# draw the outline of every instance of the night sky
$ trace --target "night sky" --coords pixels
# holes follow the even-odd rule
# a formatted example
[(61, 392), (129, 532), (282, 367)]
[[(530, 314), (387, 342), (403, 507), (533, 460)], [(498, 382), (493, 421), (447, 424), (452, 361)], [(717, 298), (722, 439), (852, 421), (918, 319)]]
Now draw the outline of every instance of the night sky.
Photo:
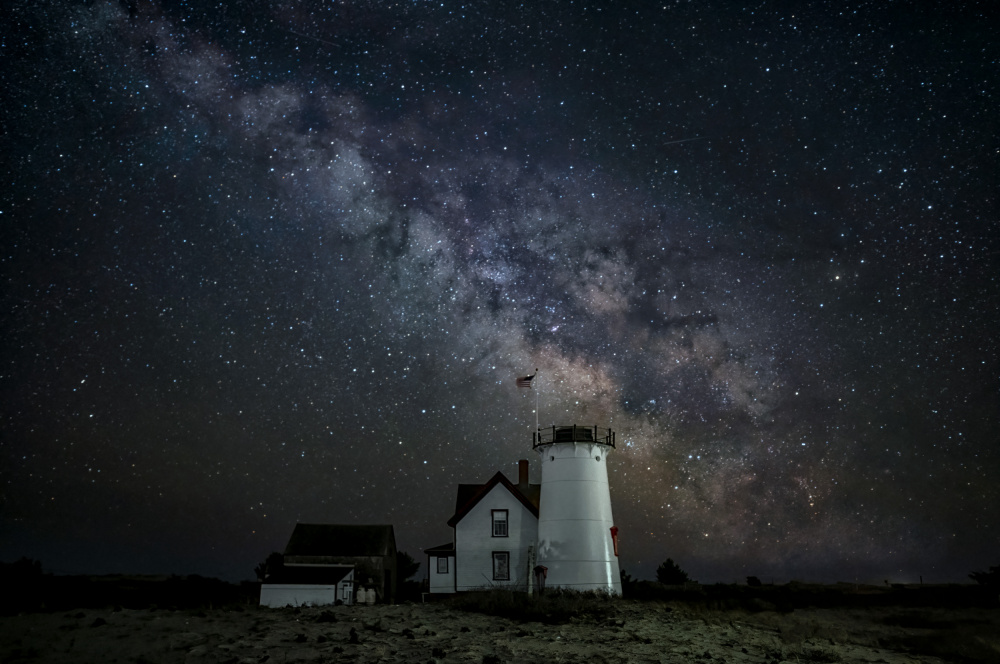
[(987, 2), (524, 2), (39, 2), (20, 0), (8, 7), (0, 25), (0, 270), (0, 561), (29, 556), (54, 573), (194, 573), (238, 580), (286, 542), (295, 522), (394, 523), (398, 546), (423, 561), (422, 549), (451, 541), (456, 484), (487, 481), (499, 469), (517, 481), (517, 459), (530, 458), (535, 483), (541, 476), (531, 442), (536, 394), (513, 383), (538, 368), (539, 423), (611, 426), (618, 438), (608, 471), (624, 569), (644, 579), (669, 555), (697, 580), (967, 581), (967, 572), (1000, 563), (1000, 343), (1000, 183), (998, 10)]

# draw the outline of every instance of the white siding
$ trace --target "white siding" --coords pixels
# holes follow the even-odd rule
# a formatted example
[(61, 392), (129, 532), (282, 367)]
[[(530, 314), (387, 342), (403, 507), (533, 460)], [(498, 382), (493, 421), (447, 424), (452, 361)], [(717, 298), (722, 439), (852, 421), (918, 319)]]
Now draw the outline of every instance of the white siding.
[(438, 573), (438, 556), (429, 556), (429, 592), (434, 593), (455, 593), (455, 556), (441, 556), (447, 560), (448, 568), (448, 573)]
[(346, 605), (354, 604), (354, 570), (350, 570), (337, 584), (317, 583), (262, 583), (260, 594), (260, 605), (270, 607), (331, 605), (339, 601)]
[[(511, 586), (521, 589), (527, 589), (528, 568), (528, 548), (534, 546), (537, 535), (537, 519), (503, 484), (498, 484), (455, 525), (456, 556), (455, 563), (455, 591), (465, 591), (494, 586)], [(507, 551), (510, 555), (510, 581), (498, 581), (493, 579), (493, 551)], [(508, 537), (492, 537), (492, 512), (496, 509), (508, 509)]]

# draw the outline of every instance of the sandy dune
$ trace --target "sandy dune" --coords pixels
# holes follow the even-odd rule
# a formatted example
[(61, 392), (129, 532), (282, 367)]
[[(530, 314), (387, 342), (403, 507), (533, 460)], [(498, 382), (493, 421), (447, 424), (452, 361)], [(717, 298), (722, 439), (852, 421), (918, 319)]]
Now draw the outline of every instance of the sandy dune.
[[(264, 609), (254, 607), (197, 611), (143, 610), (84, 610), (55, 613), (38, 613), (0, 618), (0, 660), (4, 662), (127, 662), (131, 663), (192, 662), (220, 663), (359, 662), (589, 663), (694, 662), (815, 662), (884, 663), (966, 661), (1000, 662), (1000, 635), (1000, 617), (995, 610), (948, 611), (888, 609), (807, 609), (788, 614), (705, 610), (653, 602), (619, 601), (612, 620), (551, 625), (516, 622), (475, 613), (460, 612), (444, 604), (407, 604), (394, 606)], [(923, 653), (942, 653), (943, 659)]]

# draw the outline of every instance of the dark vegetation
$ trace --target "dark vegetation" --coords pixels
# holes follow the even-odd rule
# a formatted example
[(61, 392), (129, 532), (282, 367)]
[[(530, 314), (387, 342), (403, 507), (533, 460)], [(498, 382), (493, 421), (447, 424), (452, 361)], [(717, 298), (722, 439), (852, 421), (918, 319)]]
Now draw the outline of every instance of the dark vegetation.
[(44, 573), (39, 562), (24, 558), (12, 563), (0, 563), (0, 586), (5, 590), (0, 596), (0, 614), (6, 615), (29, 612), (114, 607), (133, 609), (205, 609), (233, 606), (257, 605), (259, 598), (259, 585), (251, 582), (236, 584), (199, 576), (91, 575), (60, 576)]
[[(658, 581), (635, 580), (624, 569), (620, 570), (623, 599), (668, 604), (694, 611), (737, 611), (753, 613), (791, 614), (797, 609), (818, 608), (869, 608), (882, 607), (952, 609), (997, 606), (997, 598), (988, 583), (980, 581), (981, 586), (959, 585), (908, 586), (897, 584), (883, 587), (854, 584), (823, 585), (794, 582), (781, 585), (763, 585), (757, 577), (747, 577), (748, 585), (726, 584), (702, 585), (690, 580), (688, 574), (669, 558), (657, 570)], [(492, 588), (454, 596), (450, 602), (458, 609), (504, 617), (521, 622), (564, 623), (570, 620), (602, 622), (615, 619), (615, 604), (606, 594), (549, 588), (544, 594), (531, 596), (502, 588)]]
[(419, 571), (420, 563), (416, 561), (407, 553), (403, 551), (397, 551), (396, 558), (396, 567), (398, 580), (396, 597), (398, 601), (420, 601), (422, 585), (420, 581), (411, 580)]
[[(821, 608), (873, 608), (880, 607), (954, 609), (996, 606), (996, 598), (974, 586), (960, 585), (914, 587), (902, 590), (850, 584), (826, 585), (793, 583), (777, 586), (756, 587), (732, 584), (671, 586), (649, 581), (633, 581), (623, 589), (623, 600), (668, 604), (694, 611), (738, 611), (750, 613), (771, 612), (789, 614), (798, 609)], [(615, 604), (606, 594), (548, 588), (544, 594), (535, 596), (500, 588), (458, 594), (450, 600), (455, 608), (508, 618), (521, 622), (564, 623), (572, 619), (600, 622), (615, 617)]]
[(272, 552), (265, 560), (256, 566), (254, 570), (257, 580), (262, 582), (269, 576), (280, 572), (284, 566), (284, 557), (282, 553), (278, 552)]
[(995, 607), (999, 604), (996, 594), (978, 586), (958, 584), (890, 587), (841, 583), (829, 585), (792, 582), (787, 584), (758, 586), (731, 584), (700, 585), (691, 583), (680, 586), (648, 581), (633, 581), (623, 587), (623, 598), (651, 602), (681, 603), (690, 607), (714, 610), (740, 610), (754, 613), (768, 611), (790, 613), (797, 609), (818, 608), (930, 607), (953, 609), (975, 607)]
[(450, 601), (455, 608), (506, 618), (520, 622), (538, 622), (548, 624), (563, 624), (571, 620), (601, 622), (613, 619), (617, 615), (614, 604), (605, 593), (585, 592), (563, 589), (548, 589), (540, 595), (533, 595), (504, 588), (493, 588), (472, 592), (467, 592), (456, 595)]
[(727, 584), (702, 585), (690, 580), (688, 574), (669, 557), (657, 568), (657, 582), (636, 580), (621, 569), (623, 598), (644, 601), (680, 602), (694, 606), (720, 610), (738, 609), (751, 612), (774, 611), (787, 613), (799, 608), (848, 608), (898, 606), (929, 606), (946, 608), (985, 607), (998, 606), (997, 592), (1000, 587), (1000, 567), (991, 567), (989, 572), (974, 572), (969, 575), (979, 586), (953, 584), (947, 585), (920, 585), (888, 584), (884, 587), (842, 583), (831, 585), (794, 582), (777, 586), (763, 584), (757, 576), (747, 576), (747, 585)]
[[(787, 648), (808, 656), (809, 661), (838, 661), (836, 651), (821, 651), (806, 645), (819, 642), (873, 645), (917, 656), (934, 656), (957, 662), (996, 662), (997, 567), (969, 575), (977, 584), (927, 585), (789, 584), (668, 584), (634, 579), (622, 569), (623, 598), (609, 598), (606, 594), (550, 588), (539, 596), (498, 588), (457, 595), (447, 602), (456, 609), (503, 617), (519, 623), (518, 635), (532, 636), (531, 621), (546, 624), (584, 623), (622, 629), (634, 612), (667, 611), (711, 621), (738, 620), (776, 633)], [(0, 595), (0, 614), (96, 608), (193, 611), (202, 617), (206, 609), (257, 610), (259, 583), (232, 584), (198, 576), (56, 576), (44, 573), (38, 561), (25, 559), (0, 565), (0, 581), (6, 591)], [(811, 608), (856, 610), (852, 624), (848, 632), (842, 624), (818, 618)], [(396, 561), (400, 584), (419, 585), (407, 579), (418, 571), (420, 565), (407, 556)], [(337, 620), (333, 612), (321, 612), (316, 621)], [(400, 591), (399, 601), (408, 601), (404, 591)]]
[(667, 560), (660, 564), (656, 571), (657, 582), (666, 585), (680, 585), (690, 581), (688, 574), (683, 570), (669, 557)]
[[(970, 574), (981, 586), (959, 585), (908, 586), (897, 584), (884, 587), (853, 584), (822, 585), (793, 582), (781, 585), (765, 585), (755, 576), (747, 576), (747, 585), (727, 584), (702, 585), (690, 580), (689, 575), (669, 558), (657, 568), (657, 582), (636, 580), (624, 570), (620, 570), (623, 599), (678, 605), (693, 611), (739, 611), (751, 613), (771, 612), (788, 615), (798, 609), (821, 608), (928, 607), (939, 609), (997, 606), (997, 598), (987, 573)], [(572, 619), (600, 622), (615, 619), (615, 604), (606, 594), (549, 588), (544, 594), (531, 596), (502, 588), (492, 588), (455, 596), (451, 601), (455, 608), (503, 617), (522, 622), (564, 623)], [(991, 568), (991, 574), (996, 574), (999, 568)]]
[(1000, 592), (1000, 566), (991, 566), (988, 572), (976, 571), (970, 573), (968, 576), (979, 584), (996, 592)]
[[(814, 647), (815, 643), (872, 645), (918, 656), (932, 656), (955, 662), (996, 662), (997, 596), (992, 592), (973, 585), (882, 586), (850, 584), (825, 585), (797, 583), (757, 586), (729, 584), (702, 586), (690, 582), (685, 585), (668, 585), (650, 581), (636, 581), (623, 572), (623, 598), (609, 599), (606, 595), (549, 588), (540, 596), (498, 588), (457, 595), (449, 601), (454, 608), (506, 618), (524, 624), (517, 633), (528, 637), (534, 633), (528, 623), (560, 624), (578, 622), (623, 629), (637, 604), (642, 612), (666, 611), (730, 625), (734, 619), (775, 633), (791, 652), (797, 652), (810, 662), (841, 662), (841, 655), (837, 651)], [(846, 632), (842, 623), (825, 621), (810, 609), (845, 609), (844, 616), (853, 616), (852, 628)], [(899, 629), (887, 634), (884, 625)]]
[[(673, 584), (633, 579), (624, 569), (620, 572), (624, 600), (679, 604), (695, 610), (739, 610), (754, 613), (769, 612), (788, 613), (807, 608), (865, 608), (884, 607), (948, 609), (978, 607), (997, 608), (1000, 567), (991, 567), (989, 572), (974, 572), (969, 575), (978, 585), (899, 585), (881, 586), (849, 584), (820, 585), (794, 582), (780, 585), (747, 583), (703, 585), (689, 581)], [(259, 600), (259, 583), (247, 582), (235, 584), (196, 575), (142, 576), (138, 575), (60, 576), (44, 573), (40, 562), (24, 558), (11, 563), (0, 563), (0, 583), (5, 590), (0, 596), (0, 614), (106, 607), (169, 609), (199, 609), (256, 606)], [(498, 588), (459, 595), (450, 600), (457, 608), (529, 622), (560, 623), (570, 619), (603, 620), (613, 617), (616, 604), (601, 593), (586, 593), (550, 588), (540, 597)], [(413, 580), (421, 565), (403, 551), (397, 559), (397, 601), (420, 601), (421, 583)], [(670, 558), (660, 568), (671, 572), (671, 579), (689, 578)], [(258, 569), (280, 563), (280, 557), (271, 556)]]
[(969, 662), (997, 662), (997, 650), (989, 645), (996, 632), (996, 619), (990, 619), (983, 613), (979, 619), (965, 616), (961, 619), (939, 611), (918, 609), (890, 614), (882, 620), (882, 624), (903, 628), (906, 632), (881, 640), (882, 645), (901, 651), (922, 655), (938, 657), (946, 661)]

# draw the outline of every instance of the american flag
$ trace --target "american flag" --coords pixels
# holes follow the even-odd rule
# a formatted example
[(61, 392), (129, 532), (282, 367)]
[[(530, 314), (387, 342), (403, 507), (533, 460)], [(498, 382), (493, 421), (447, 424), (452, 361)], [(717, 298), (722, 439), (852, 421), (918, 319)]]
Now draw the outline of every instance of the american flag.
[(532, 388), (532, 381), (536, 375), (533, 374), (529, 376), (521, 377), (517, 378), (516, 383), (518, 388)]

